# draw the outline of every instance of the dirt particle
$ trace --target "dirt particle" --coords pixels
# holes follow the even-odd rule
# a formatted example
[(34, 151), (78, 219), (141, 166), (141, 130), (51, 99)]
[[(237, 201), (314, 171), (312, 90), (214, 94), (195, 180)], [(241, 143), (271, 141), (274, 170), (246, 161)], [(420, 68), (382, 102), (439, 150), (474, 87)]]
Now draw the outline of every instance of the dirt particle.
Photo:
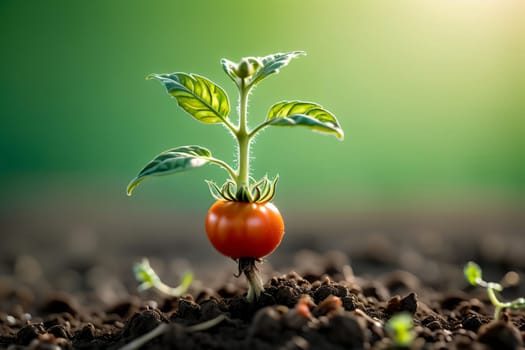
[(333, 295), (330, 295), (322, 301), (314, 310), (314, 314), (317, 316), (323, 316), (325, 315), (330, 317), (338, 313), (342, 313), (344, 311), (342, 302), (341, 298)]
[(411, 293), (406, 296), (402, 298), (399, 296), (395, 296), (388, 300), (385, 310), (386, 313), (390, 315), (401, 312), (407, 312), (414, 315), (417, 310), (418, 303), (415, 293)]
[(201, 318), (203, 321), (212, 319), (220, 315), (222, 312), (217, 301), (214, 299), (209, 299), (204, 301), (200, 304), (201, 314)]
[(460, 314), (461, 315), (466, 315), (471, 311), (477, 312), (478, 313), (482, 311), (483, 309), (483, 304), (479, 299), (475, 298), (474, 298), (467, 301), (463, 301), (458, 304), (454, 311)]
[(176, 313), (176, 317), (183, 319), (188, 322), (194, 322), (198, 321), (201, 317), (201, 313), (200, 306), (194, 302), (183, 299), (180, 299), (178, 305)]
[(142, 335), (152, 330), (158, 326), (162, 322), (167, 321), (160, 313), (154, 310), (147, 310), (134, 314), (127, 323), (123, 331), (124, 338), (130, 337), (134, 338), (138, 336)]
[(66, 338), (56, 337), (54, 335), (49, 333), (39, 335), (36, 339), (32, 340), (29, 346), (28, 350), (60, 350), (67, 345), (68, 342)]
[(41, 312), (51, 314), (68, 313), (75, 316), (79, 314), (78, 307), (72, 298), (63, 294), (59, 294), (52, 297), (45, 303), (41, 309)]
[(32, 340), (36, 339), (41, 334), (45, 333), (45, 331), (42, 325), (38, 324), (32, 324), (25, 326), (18, 331), (15, 337), (15, 341), (17, 345), (22, 345), (26, 346), (30, 344)]
[(330, 319), (328, 327), (325, 332), (330, 341), (351, 349), (361, 349), (364, 347), (365, 337), (365, 333), (364, 328), (354, 317), (349, 314), (345, 313), (346, 314), (336, 315)]
[(405, 311), (410, 313), (412, 315), (416, 313), (418, 304), (417, 299), (417, 297), (415, 293), (410, 293), (405, 297), (401, 299), (400, 304), (401, 311)]
[(88, 323), (79, 331), (75, 337), (84, 341), (91, 341), (95, 336), (95, 328), (93, 324), (92, 323)]
[(478, 340), (482, 343), (489, 345), (495, 349), (504, 350), (515, 350), (520, 348), (523, 344), (519, 330), (509, 323), (501, 321), (493, 321), (481, 327), (478, 332)]
[(282, 329), (282, 325), (281, 321), (282, 317), (282, 312), (280, 312), (274, 307), (265, 307), (256, 312), (248, 333), (250, 337), (259, 337), (265, 339), (270, 339), (276, 336), (278, 337), (279, 333)]
[(397, 295), (388, 300), (386, 305), (385, 312), (391, 315), (400, 312), (401, 308), (400, 304), (401, 300), (401, 296)]
[(300, 336), (293, 336), (284, 346), (284, 350), (309, 350), (310, 346), (307, 340), (304, 338)]
[(421, 324), (426, 327), (432, 331), (435, 331), (443, 328), (443, 326), (439, 319), (435, 316), (434, 315), (430, 315), (421, 320)]
[(55, 325), (47, 329), (47, 331), (48, 333), (53, 335), (58, 338), (63, 338), (68, 339), (70, 338), (70, 334), (67, 331), (64, 326), (60, 325)]
[(347, 288), (341, 285), (327, 284), (323, 284), (317, 288), (313, 293), (314, 301), (318, 304), (329, 296), (331, 295), (336, 296), (340, 298), (344, 298), (349, 294)]
[(292, 309), (284, 315), (283, 320), (285, 326), (290, 329), (298, 331), (302, 330), (308, 323), (310, 319), (306, 317), (300, 312), (296, 309)]
[(484, 324), (479, 314), (478, 314), (474, 312), (469, 312), (469, 313), (465, 315), (461, 321), (461, 324), (464, 329), (475, 332), (478, 332), (479, 328)]
[(293, 288), (288, 286), (279, 286), (277, 289), (275, 296), (275, 301), (279, 304), (286, 305), (284, 306), (292, 307), (296, 304), (298, 299), (300, 295), (298, 293), (297, 288)]
[(372, 297), (376, 299), (376, 300), (383, 301), (387, 300), (389, 297), (389, 292), (385, 287), (385, 286), (377, 282), (372, 282), (362, 287), (362, 292), (366, 297)]

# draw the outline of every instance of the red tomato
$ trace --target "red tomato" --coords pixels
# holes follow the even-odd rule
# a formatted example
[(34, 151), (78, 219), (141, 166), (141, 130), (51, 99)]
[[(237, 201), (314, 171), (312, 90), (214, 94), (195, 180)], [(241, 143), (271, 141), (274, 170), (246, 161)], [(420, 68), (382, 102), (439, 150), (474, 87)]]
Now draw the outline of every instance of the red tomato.
[(254, 203), (219, 200), (210, 207), (206, 220), (206, 230), (208, 238), (216, 250), (224, 255), (235, 259), (240, 258), (261, 258), (271, 253), (280, 243), (284, 234), (284, 223), (281, 215), (277, 208), (271, 203)]

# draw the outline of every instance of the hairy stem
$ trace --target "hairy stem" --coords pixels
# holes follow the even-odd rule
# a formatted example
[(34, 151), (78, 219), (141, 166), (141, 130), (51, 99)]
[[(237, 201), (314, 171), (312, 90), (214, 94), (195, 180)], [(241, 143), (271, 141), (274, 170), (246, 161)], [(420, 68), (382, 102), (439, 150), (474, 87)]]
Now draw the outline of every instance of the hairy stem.
[(238, 191), (247, 191), (249, 184), (250, 158), (250, 144), (251, 138), (248, 130), (247, 119), (247, 110), (248, 98), (250, 87), (245, 86), (244, 82), (240, 86), (239, 126), (237, 131), (235, 134), (238, 144), (238, 169), (236, 183)]

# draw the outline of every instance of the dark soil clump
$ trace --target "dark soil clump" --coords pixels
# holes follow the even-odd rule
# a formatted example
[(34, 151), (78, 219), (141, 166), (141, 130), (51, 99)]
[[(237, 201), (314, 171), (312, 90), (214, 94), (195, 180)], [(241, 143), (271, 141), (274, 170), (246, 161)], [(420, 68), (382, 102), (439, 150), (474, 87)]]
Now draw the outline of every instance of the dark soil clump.
[[(242, 291), (224, 287), (217, 290), (196, 290), (180, 298), (161, 299), (157, 302), (143, 300), (136, 296), (115, 304), (102, 311), (95, 311), (79, 303), (73, 295), (56, 294), (35, 308), (37, 317), (30, 318), (22, 305), (11, 305), (9, 313), (0, 313), (0, 347), (12, 349), (118, 349), (162, 325), (167, 325), (165, 331), (144, 345), (142, 349), (298, 349), (397, 349), (385, 326), (389, 319), (398, 313), (408, 313), (413, 317), (415, 338), (410, 349), (520, 349), (523, 345), (525, 318), (522, 314), (503, 314), (502, 320), (495, 321), (491, 319), (492, 306), (465, 291), (442, 293), (425, 286), (417, 277), (407, 272), (394, 271), (372, 281), (343, 272), (342, 267), (329, 266), (321, 275), (308, 274), (308, 280), (295, 272), (271, 278), (265, 286), (266, 290), (256, 303), (248, 303)], [(215, 319), (221, 319), (218, 323), (202, 330), (193, 327)]]

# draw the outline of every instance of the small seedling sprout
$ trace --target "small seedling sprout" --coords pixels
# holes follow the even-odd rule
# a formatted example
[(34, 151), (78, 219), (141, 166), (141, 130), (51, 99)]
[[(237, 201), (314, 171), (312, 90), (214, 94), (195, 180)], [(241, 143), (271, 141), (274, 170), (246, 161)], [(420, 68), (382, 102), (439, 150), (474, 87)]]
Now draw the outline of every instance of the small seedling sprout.
[(171, 287), (163, 283), (151, 266), (148, 259), (143, 258), (142, 261), (134, 264), (133, 269), (136, 280), (141, 283), (137, 289), (141, 292), (153, 288), (157, 290), (164, 295), (174, 297), (179, 297), (187, 291), (193, 280), (193, 274), (190, 272), (185, 273), (182, 278), (179, 286), (175, 287)]
[(494, 282), (488, 282), (482, 279), (482, 270), (480, 266), (474, 262), (470, 261), (465, 265), (464, 270), (464, 274), (466, 279), (471, 285), (486, 288), (488, 296), (491, 302), (495, 306), (494, 315), (494, 319), (499, 319), (502, 309), (516, 309), (525, 308), (525, 298), (519, 298), (509, 302), (503, 302), (498, 299), (496, 292), (500, 292), (503, 290), (503, 286), (501, 284)]
[(407, 313), (400, 313), (395, 315), (390, 318), (386, 325), (386, 329), (392, 338), (394, 342), (397, 347), (410, 347), (415, 337), (413, 329), (413, 321), (411, 315)]

